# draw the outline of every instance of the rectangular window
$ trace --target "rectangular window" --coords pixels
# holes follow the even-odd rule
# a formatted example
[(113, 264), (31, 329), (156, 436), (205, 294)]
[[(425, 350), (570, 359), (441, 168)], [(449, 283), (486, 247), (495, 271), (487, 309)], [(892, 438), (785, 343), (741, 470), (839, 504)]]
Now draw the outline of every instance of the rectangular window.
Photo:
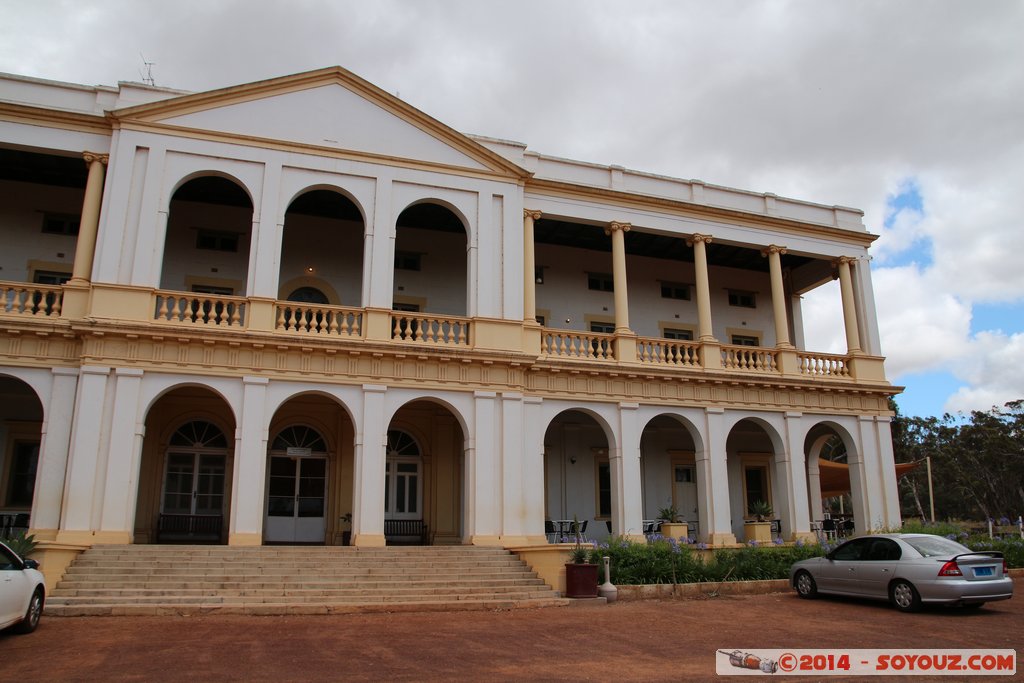
[(32, 506), (39, 451), (39, 442), (16, 441), (14, 446), (6, 502), (6, 506), (27, 507)]
[(614, 291), (614, 284), (612, 275), (604, 273), (588, 273), (588, 289), (597, 291), (612, 292)]
[(204, 229), (197, 229), (196, 248), (203, 250), (211, 250), (229, 252), (237, 252), (239, 244), (239, 234), (230, 232), (208, 230)]
[(420, 308), (418, 304), (409, 303), (393, 302), (393, 311), (412, 312), (419, 312)]
[(615, 327), (614, 323), (598, 322), (590, 322), (590, 332), (611, 334), (615, 332)]
[(421, 254), (412, 252), (396, 252), (395, 257), (394, 266), (396, 270), (421, 271)]
[(63, 214), (43, 213), (42, 233), (47, 234), (55, 234), (60, 235), (75, 236), (79, 234), (80, 224), (80, 216), (67, 214)]
[(234, 292), (232, 288), (228, 287), (198, 284), (193, 284), (190, 290), (194, 293), (200, 293), (218, 296), (232, 296)]
[(667, 339), (691, 341), (695, 338), (692, 330), (684, 329), (679, 329), (665, 328), (663, 331), (663, 337)]
[(751, 346), (756, 347), (760, 345), (759, 337), (744, 335), (731, 335), (731, 342), (733, 345), (746, 346)]
[(689, 301), (691, 298), (690, 285), (666, 282), (661, 282), (661, 297), (664, 298)]
[(755, 293), (746, 291), (728, 290), (728, 302), (730, 306), (749, 308), (756, 308), (756, 302)]
[(543, 315), (535, 315), (538, 324), (542, 326), (546, 326), (546, 317)]
[(596, 506), (598, 518), (610, 518), (611, 514), (611, 488), (610, 465), (608, 460), (597, 460), (597, 479), (598, 485)]
[(51, 271), (38, 270), (33, 272), (33, 281), (35, 284), (54, 285), (62, 285), (72, 278), (70, 273)]
[(691, 483), (695, 481), (694, 470), (694, 466), (684, 465), (676, 465), (674, 469), (674, 478), (677, 483)]

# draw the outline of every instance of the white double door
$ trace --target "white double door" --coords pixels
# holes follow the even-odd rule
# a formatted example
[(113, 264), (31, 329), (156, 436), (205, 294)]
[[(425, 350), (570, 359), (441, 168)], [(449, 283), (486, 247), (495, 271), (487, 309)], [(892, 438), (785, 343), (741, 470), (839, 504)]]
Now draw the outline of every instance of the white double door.
[(268, 483), (268, 499), (264, 541), (274, 543), (324, 543), (326, 534), (326, 505), (327, 461), (326, 457), (306, 456), (284, 456), (274, 455), (270, 457)]

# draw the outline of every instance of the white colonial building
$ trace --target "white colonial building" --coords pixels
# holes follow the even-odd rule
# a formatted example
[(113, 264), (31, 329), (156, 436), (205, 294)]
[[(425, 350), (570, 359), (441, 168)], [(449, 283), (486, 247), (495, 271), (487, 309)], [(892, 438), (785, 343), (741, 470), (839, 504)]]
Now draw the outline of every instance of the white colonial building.
[[(897, 526), (900, 522), (887, 400), (895, 391), (883, 374), (869, 265), (870, 235), (856, 210), (545, 156), (515, 142), (464, 135), (339, 67), (195, 94), (129, 83), (97, 88), (4, 74), (0, 84), (0, 512), (29, 526), (46, 548), (71, 550), (95, 544), (202, 540), (237, 545), (293, 543), (384, 545), (390, 535), (435, 544), (546, 544), (547, 521), (575, 519), (588, 522), (587, 536), (635, 535), (663, 508), (674, 504), (702, 542), (723, 545), (741, 541), (755, 501), (771, 502), (783, 539), (806, 537), (823, 514), (817, 457), (828, 439), (842, 439), (850, 466), (853, 513), (858, 530)], [(838, 277), (849, 352), (831, 356), (804, 348), (800, 295)]]

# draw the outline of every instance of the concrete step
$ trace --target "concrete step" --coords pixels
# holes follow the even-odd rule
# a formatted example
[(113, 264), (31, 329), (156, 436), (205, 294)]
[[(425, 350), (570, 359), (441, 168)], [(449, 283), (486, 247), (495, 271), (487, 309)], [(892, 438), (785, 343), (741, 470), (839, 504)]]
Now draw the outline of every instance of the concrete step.
[(155, 604), (124, 604), (62, 605), (46, 606), (46, 616), (191, 616), (209, 614), (242, 615), (315, 615), (387, 612), (391, 613), (437, 611), (502, 610), (559, 607), (564, 607), (574, 604), (570, 599), (554, 597), (534, 599), (502, 599), (430, 600), (409, 602), (341, 603), (219, 604), (189, 605)]
[(82, 554), (69, 568), (47, 601), (46, 614), (172, 614), (209, 612), (258, 614), (326, 613), (388, 607), (387, 611), (419, 608), (426, 609), (465, 608), (493, 609), (560, 604), (560, 597), (517, 557), (502, 549), (465, 546), (380, 548), (315, 547), (139, 546), (98, 546)]

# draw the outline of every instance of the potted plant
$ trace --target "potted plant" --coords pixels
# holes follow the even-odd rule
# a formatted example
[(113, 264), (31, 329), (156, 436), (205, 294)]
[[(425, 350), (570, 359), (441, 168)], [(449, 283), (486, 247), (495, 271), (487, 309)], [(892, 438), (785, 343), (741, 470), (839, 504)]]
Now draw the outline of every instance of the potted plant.
[(688, 537), (688, 524), (683, 520), (674, 506), (670, 506), (661, 509), (659, 512), (659, 518), (663, 520), (660, 531), (661, 535), (667, 538), (679, 539)]
[(565, 565), (566, 586), (565, 597), (572, 598), (596, 598), (598, 594), (598, 565), (592, 562), (592, 548), (582, 543), (578, 522), (574, 518), (575, 540), (575, 545), (570, 551), (569, 560)]
[(342, 546), (349, 546), (351, 542), (351, 529), (352, 513), (346, 513), (340, 517), (340, 522), (342, 526)]
[(770, 503), (764, 500), (759, 499), (752, 502), (749, 506), (749, 512), (755, 519), (744, 522), (745, 541), (771, 542), (771, 524), (770, 519), (773, 514), (773, 509)]

